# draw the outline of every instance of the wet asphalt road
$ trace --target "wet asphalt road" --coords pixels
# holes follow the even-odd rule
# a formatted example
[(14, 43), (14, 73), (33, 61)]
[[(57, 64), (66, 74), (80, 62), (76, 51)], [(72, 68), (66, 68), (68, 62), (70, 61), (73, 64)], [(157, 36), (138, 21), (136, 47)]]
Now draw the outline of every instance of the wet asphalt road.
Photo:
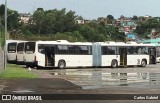
[[(160, 64), (156, 64), (158, 65), (148, 65), (147, 67), (143, 68), (138, 67), (118, 68), (114, 69), (108, 68), (84, 68), (61, 69), (61, 70), (57, 69), (47, 70), (43, 69), (39, 70), (34, 69), (33, 72), (37, 73), (40, 77), (39, 79), (7, 79), (9, 80), (1, 79), (0, 81), (2, 84), (5, 83), (5, 87), (4, 88), (1, 92), (3, 94), (11, 94), (9, 93), (16, 94), (69, 94), (123, 94), (156, 94), (160, 94)], [(86, 101), (82, 100), (84, 101), (54, 101), (54, 103), (108, 103), (159, 103), (160, 101), (158, 100), (151, 101), (145, 100), (139, 100), (141, 101), (135, 100), (136, 101), (130, 100), (126, 101), (122, 100), (121, 101), (117, 100), (113, 101), (114, 100), (104, 101), (95, 101), (97, 100), (91, 101)], [(40, 103), (42, 102), (38, 102), (33, 101), (29, 103)], [(50, 102), (53, 103), (53, 101), (45, 101), (46, 103)]]
[(51, 70), (47, 70), (46, 72), (50, 73), (50, 74), (59, 78), (62, 78), (71, 82), (79, 86), (83, 89), (103, 89), (111, 87), (122, 87), (141, 88), (155, 88), (160, 87), (160, 64), (156, 64), (158, 65), (148, 65), (148, 66), (144, 68), (138, 67), (118, 68), (114, 69), (108, 68), (99, 68), (77, 69), (73, 69)]

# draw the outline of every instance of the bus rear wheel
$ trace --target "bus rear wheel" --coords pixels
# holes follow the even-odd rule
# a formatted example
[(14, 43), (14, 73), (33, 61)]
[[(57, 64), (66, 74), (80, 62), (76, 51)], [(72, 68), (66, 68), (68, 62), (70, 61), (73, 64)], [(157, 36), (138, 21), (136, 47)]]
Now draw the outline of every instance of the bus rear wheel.
[(64, 60), (60, 60), (58, 63), (58, 68), (61, 69), (65, 68), (66, 64)]
[(145, 62), (147, 61), (143, 59), (141, 62), (141, 67), (146, 67), (147, 62)]
[(112, 60), (111, 67), (114, 68), (118, 67), (118, 63), (117, 60)]

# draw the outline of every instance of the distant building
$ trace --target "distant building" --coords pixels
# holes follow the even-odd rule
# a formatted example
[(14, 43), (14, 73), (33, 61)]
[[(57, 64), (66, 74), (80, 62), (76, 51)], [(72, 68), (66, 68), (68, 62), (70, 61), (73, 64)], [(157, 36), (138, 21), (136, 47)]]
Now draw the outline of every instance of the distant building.
[(90, 22), (90, 20), (75, 20), (77, 24), (85, 24)]
[(127, 33), (126, 36), (127, 40), (131, 41), (135, 41), (137, 37), (136, 38), (136, 34), (132, 33)]
[(135, 21), (130, 18), (129, 18), (122, 16), (117, 20), (116, 25), (117, 26), (119, 27), (119, 31), (122, 32), (124, 32), (126, 34), (132, 32), (133, 32), (134, 28), (135, 30), (137, 25)]
[(76, 23), (79, 24), (84, 24), (84, 20), (76, 20)]
[(26, 13), (22, 13), (18, 14), (20, 15), (20, 22), (24, 22), (22, 23), (27, 24), (31, 16), (29, 12), (28, 14)]
[(146, 21), (152, 19), (152, 16), (147, 15), (145, 16), (139, 16), (138, 20), (139, 22), (142, 21), (140, 22)]

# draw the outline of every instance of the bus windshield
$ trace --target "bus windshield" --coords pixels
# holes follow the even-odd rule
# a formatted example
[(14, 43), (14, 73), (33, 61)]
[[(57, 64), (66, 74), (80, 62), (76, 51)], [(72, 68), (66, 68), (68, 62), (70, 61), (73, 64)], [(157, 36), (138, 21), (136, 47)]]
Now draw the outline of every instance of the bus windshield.
[(35, 52), (35, 42), (27, 42), (25, 46), (25, 53), (31, 54)]
[(16, 47), (17, 43), (16, 42), (14, 43), (8, 43), (8, 53), (15, 53), (16, 51)]

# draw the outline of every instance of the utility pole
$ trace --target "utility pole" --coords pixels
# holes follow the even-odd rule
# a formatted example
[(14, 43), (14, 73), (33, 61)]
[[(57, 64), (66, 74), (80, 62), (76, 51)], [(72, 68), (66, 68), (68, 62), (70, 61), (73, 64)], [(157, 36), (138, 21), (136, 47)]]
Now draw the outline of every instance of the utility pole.
[(6, 41), (7, 33), (7, 0), (5, 0), (5, 28), (4, 41), (5, 42), (4, 45), (4, 69), (6, 69), (6, 65), (7, 61), (6, 63), (7, 60), (6, 55), (7, 45)]

